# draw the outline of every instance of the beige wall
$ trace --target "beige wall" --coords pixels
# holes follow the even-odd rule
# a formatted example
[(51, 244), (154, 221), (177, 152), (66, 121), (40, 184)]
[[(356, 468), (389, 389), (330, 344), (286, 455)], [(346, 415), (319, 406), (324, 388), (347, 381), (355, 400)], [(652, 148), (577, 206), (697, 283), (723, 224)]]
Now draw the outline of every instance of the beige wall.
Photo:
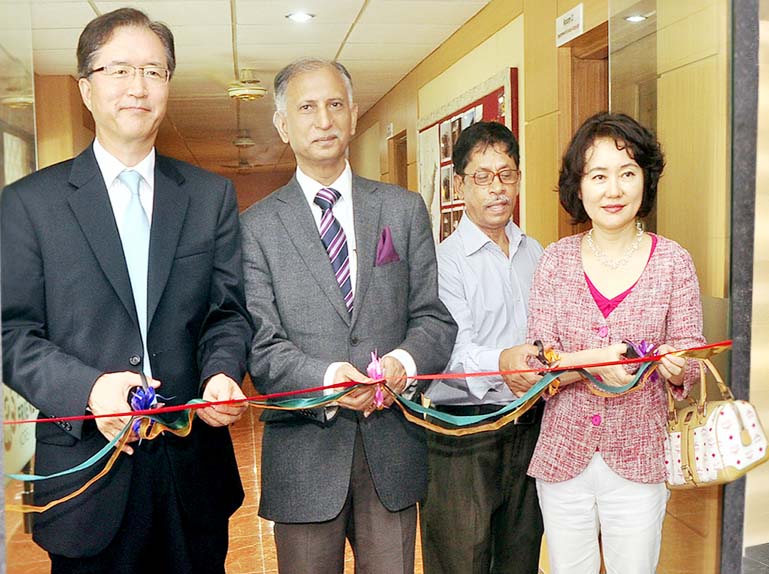
[(381, 178), (380, 156), (378, 152), (379, 147), (380, 127), (379, 123), (375, 123), (363, 131), (357, 130), (357, 140), (356, 145), (351, 147), (350, 152), (350, 163), (355, 166), (355, 170), (358, 175), (371, 179), (377, 180)]
[(42, 168), (70, 158), (78, 154), (89, 145), (94, 136), (93, 122), (90, 114), (82, 103), (76, 81), (71, 76), (39, 76), (35, 75), (35, 109), (37, 136), (38, 168)]
[[(417, 95), (420, 88), (441, 74), (460, 59), (505, 26), (522, 12), (522, 0), (492, 0), (489, 4), (409, 73), (376, 104), (358, 120), (358, 137), (351, 143), (351, 163), (356, 171), (363, 157), (379, 156), (380, 179), (390, 182), (386, 127), (392, 123), (394, 135), (406, 130), (407, 137), (408, 188), (417, 191), (416, 151), (418, 106)], [(378, 138), (359, 137), (378, 122)]]

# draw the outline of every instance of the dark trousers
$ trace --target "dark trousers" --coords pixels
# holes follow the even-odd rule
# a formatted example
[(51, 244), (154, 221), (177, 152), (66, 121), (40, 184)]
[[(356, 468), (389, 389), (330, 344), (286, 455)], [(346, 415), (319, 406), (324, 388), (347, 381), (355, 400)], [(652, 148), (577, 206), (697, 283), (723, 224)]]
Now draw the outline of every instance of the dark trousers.
[[(424, 574), (537, 574), (543, 526), (534, 479), (525, 475), (538, 437), (542, 410), (541, 405), (523, 416), (524, 424), (509, 424), (499, 430), (460, 437), (454, 437), (432, 433), (428, 433), (429, 461), (428, 494), (420, 509)], [(452, 414), (480, 414), (488, 410), (483, 407), (443, 407)]]
[(349, 540), (355, 559), (355, 574), (413, 574), (416, 531), (416, 504), (398, 512), (391, 512), (384, 507), (378, 498), (366, 458), (361, 438), (359, 433), (355, 441), (350, 487), (346, 501), (339, 515), (332, 520), (320, 523), (276, 523), (274, 528), (279, 570), (280, 574), (343, 574), (344, 567), (345, 539)]
[[(141, 445), (134, 443), (134, 462), (129, 499), (121, 525), (115, 538), (104, 550), (95, 556), (72, 558), (51, 554), (52, 574), (136, 574), (140, 573), (209, 574), (223, 574), (228, 544), (228, 520), (223, 520), (221, 524), (209, 525), (204, 531), (190, 523), (183, 513), (170, 476), (170, 466), (162, 436), (152, 441), (144, 441)], [(98, 524), (99, 517), (94, 515), (93, 520)]]

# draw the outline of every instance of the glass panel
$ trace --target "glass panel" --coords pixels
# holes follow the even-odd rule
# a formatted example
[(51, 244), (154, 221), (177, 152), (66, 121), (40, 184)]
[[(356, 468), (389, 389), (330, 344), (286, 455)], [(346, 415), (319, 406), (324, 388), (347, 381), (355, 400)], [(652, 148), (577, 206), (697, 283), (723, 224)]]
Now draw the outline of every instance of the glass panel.
[[(769, 220), (769, 0), (760, 0), (759, 41), (758, 115), (754, 258), (753, 277), (752, 349), (750, 370), (750, 401), (756, 407), (765, 429), (769, 430), (769, 356), (766, 351), (769, 347), (769, 228), (766, 224)], [(769, 478), (769, 462), (749, 473), (746, 479), (745, 504), (743, 573), (769, 571)]]
[[(698, 272), (701, 290), (705, 324), (705, 337), (710, 341), (729, 339), (730, 173), (730, 92), (729, 3), (725, 0), (609, 0), (609, 62), (610, 110), (629, 114), (657, 133), (666, 156), (666, 167), (660, 183), (655, 214), (647, 223), (647, 228), (676, 241), (690, 252)], [(658, 573), (663, 574), (715, 574), (720, 570), (721, 516), (722, 489), (715, 487), (672, 492), (663, 531), (663, 543)], [(728, 375), (728, 353), (724, 353), (717, 361), (721, 374)]]
[[(35, 128), (33, 99), (34, 93), (30, 7), (27, 2), (0, 1), (0, 189), (33, 171), (36, 165)], [(18, 426), (4, 426), (3, 431), (4, 452), (3, 471), (9, 473), (19, 472), (31, 460), (34, 450), (34, 425)], [(3, 385), (2, 389), (3, 407), (4, 420), (34, 418), (37, 412), (16, 393)], [(13, 511), (4, 517), (5, 534), (8, 538), (22, 526), (22, 515)], [(7, 482), (6, 501), (19, 503), (23, 485), (16, 482)]]

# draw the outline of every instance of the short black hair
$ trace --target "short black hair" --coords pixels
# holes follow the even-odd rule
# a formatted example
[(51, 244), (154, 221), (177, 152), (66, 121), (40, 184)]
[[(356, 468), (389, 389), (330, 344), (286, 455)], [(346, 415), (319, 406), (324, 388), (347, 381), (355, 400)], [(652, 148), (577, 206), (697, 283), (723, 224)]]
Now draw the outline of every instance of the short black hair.
[(144, 12), (131, 8), (121, 8), (99, 16), (88, 23), (79, 38), (77, 50), (78, 72), (79, 78), (87, 78), (91, 73), (94, 56), (111, 38), (115, 30), (121, 27), (136, 27), (148, 29), (157, 35), (164, 47), (166, 55), (169, 78), (173, 75), (176, 66), (175, 55), (175, 48), (173, 34), (165, 24), (151, 20)]
[(644, 175), (644, 185), (643, 198), (637, 216), (642, 218), (648, 215), (653, 208), (656, 198), (658, 183), (665, 165), (664, 156), (660, 145), (655, 135), (627, 114), (601, 112), (586, 119), (574, 135), (563, 157), (559, 177), (558, 189), (560, 203), (571, 216), (573, 224), (584, 223), (590, 220), (580, 197), (580, 189), (586, 161), (586, 154), (598, 139), (605, 138), (613, 139), (618, 149), (626, 149), (631, 158), (641, 167)]
[(501, 123), (481, 121), (468, 127), (461, 132), (453, 148), (452, 159), (455, 173), (462, 175), (473, 154), (477, 151), (483, 151), (490, 146), (502, 145), (508, 156), (514, 159), (516, 166), (520, 168), (519, 159), (519, 145), (512, 131)]

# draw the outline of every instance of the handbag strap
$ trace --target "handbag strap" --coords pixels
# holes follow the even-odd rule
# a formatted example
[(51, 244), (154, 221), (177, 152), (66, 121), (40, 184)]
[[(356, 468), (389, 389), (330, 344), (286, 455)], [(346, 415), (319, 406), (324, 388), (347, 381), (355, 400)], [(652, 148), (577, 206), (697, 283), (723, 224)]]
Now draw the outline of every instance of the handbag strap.
[[(734, 396), (730, 389), (725, 383), (717, 368), (709, 358), (692, 358), (697, 361), (700, 372), (700, 390), (697, 405), (699, 413), (704, 414), (706, 409), (707, 397), (707, 373), (709, 372), (713, 377), (717, 384), (722, 400), (734, 400)], [(677, 412), (675, 406), (675, 399), (673, 396), (671, 386), (666, 384), (668, 404), (668, 420), (672, 422), (677, 421)], [(690, 402), (695, 403), (690, 397)]]

